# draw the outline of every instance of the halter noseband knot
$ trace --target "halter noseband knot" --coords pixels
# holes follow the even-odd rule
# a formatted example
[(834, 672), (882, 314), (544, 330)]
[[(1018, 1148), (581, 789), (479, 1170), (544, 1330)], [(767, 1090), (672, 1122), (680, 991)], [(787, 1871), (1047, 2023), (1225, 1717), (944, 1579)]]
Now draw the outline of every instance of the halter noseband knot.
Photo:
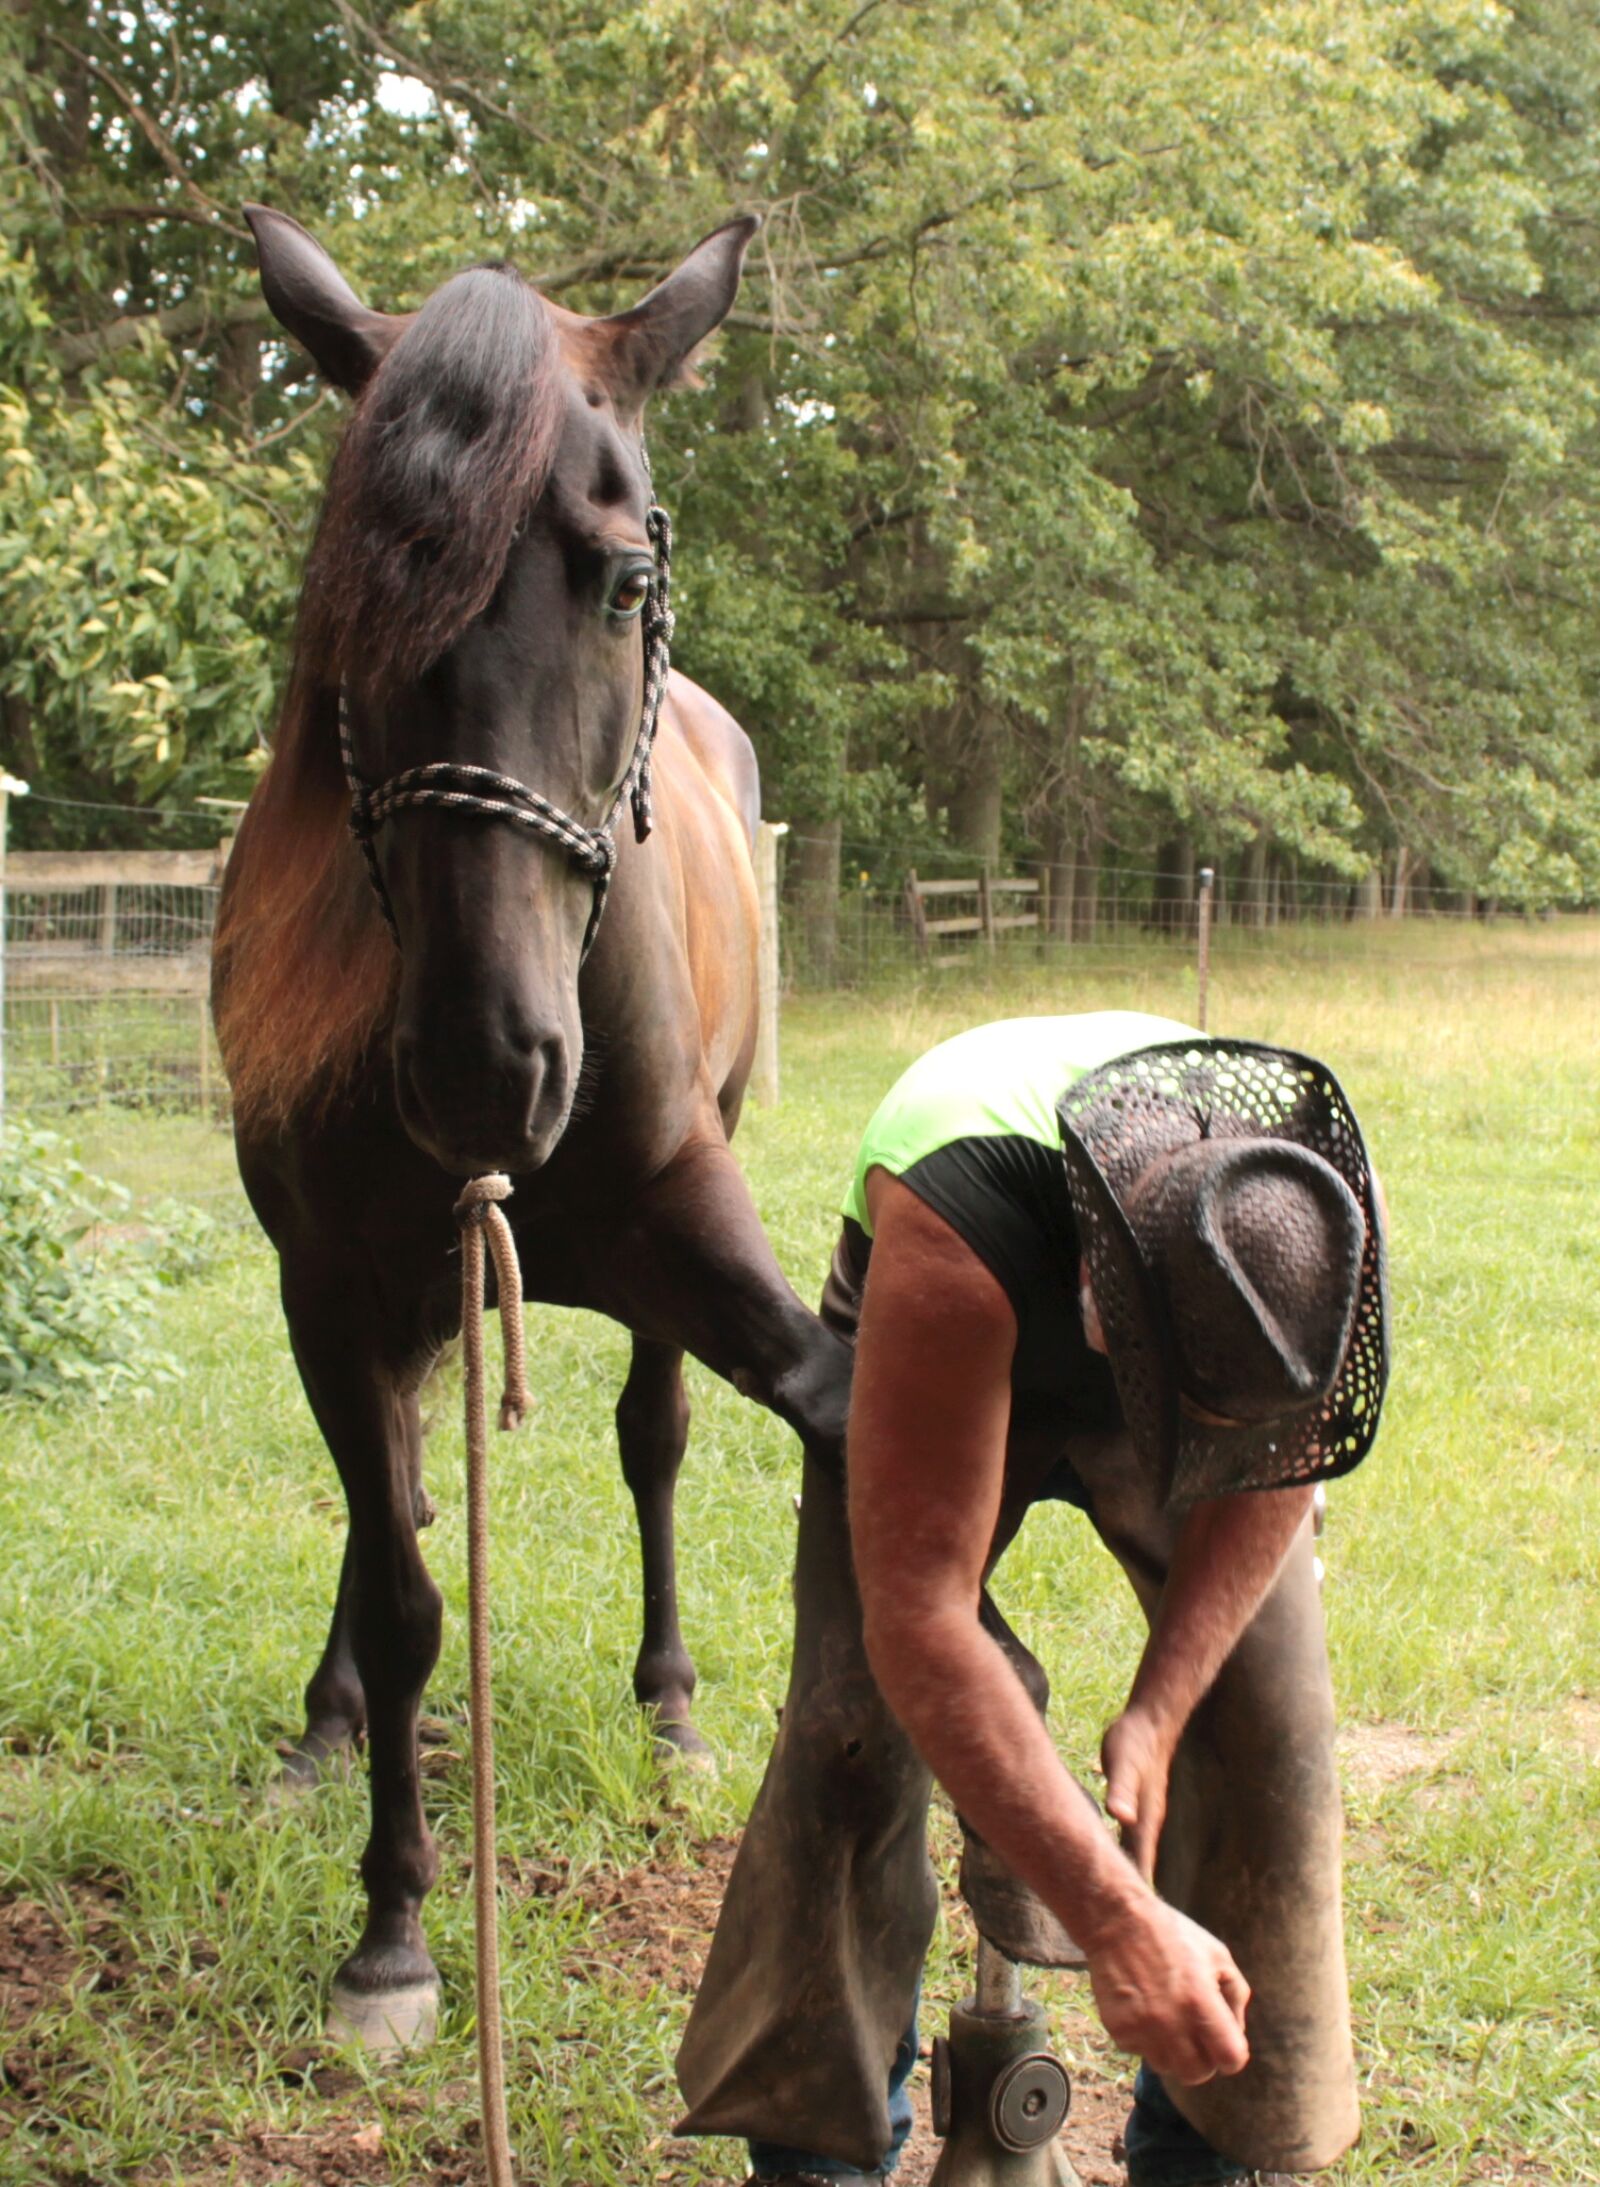
[(552, 841), (593, 881), (594, 897), (579, 962), (587, 957), (596, 936), (618, 854), (613, 827), (625, 801), (631, 803), (636, 840), (642, 843), (653, 829), (651, 761), (660, 708), (666, 687), (675, 620), (670, 605), (671, 525), (663, 507), (651, 505), (646, 529), (655, 551), (655, 565), (642, 618), (645, 659), (641, 719), (631, 759), (603, 823), (589, 828), (516, 779), (469, 763), (439, 762), (405, 770), (377, 786), (366, 784), (356, 768), (344, 686), (339, 689), (340, 754), (351, 795), (350, 832), (360, 847), (384, 917), (398, 948), (398, 926), (373, 844), (377, 829), (397, 811), (424, 805), (513, 822)]

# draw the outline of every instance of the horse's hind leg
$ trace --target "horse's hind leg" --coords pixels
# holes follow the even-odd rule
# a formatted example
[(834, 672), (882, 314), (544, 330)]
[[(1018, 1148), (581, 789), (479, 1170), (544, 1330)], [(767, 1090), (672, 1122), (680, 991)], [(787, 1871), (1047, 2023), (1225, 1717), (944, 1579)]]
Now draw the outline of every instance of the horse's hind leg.
[[(366, 1701), (353, 1650), (352, 1549), (347, 1536), (332, 1620), (322, 1656), (304, 1692), (305, 1730), (285, 1752), (273, 1794), (279, 1800), (291, 1800), (315, 1787), (346, 1762), (349, 1750), (366, 1729)], [(421, 1479), (422, 1441), (419, 1417), (411, 1407), (405, 1420), (414, 1517), (418, 1528), (431, 1524), (435, 1512)]]
[(273, 1787), (274, 1798), (288, 1801), (318, 1785), (341, 1764), (350, 1748), (366, 1727), (365, 1695), (356, 1665), (352, 1633), (352, 1547), (347, 1534), (333, 1614), (324, 1651), (305, 1692), (306, 1728), (287, 1750)]
[(286, 1270), (284, 1297), (295, 1354), (308, 1397), (341, 1474), (350, 1516), (347, 1599), (351, 1656), (366, 1703), (372, 1827), (360, 1867), (368, 1896), (368, 1916), (359, 1944), (335, 1976), (329, 2032), (358, 2039), (377, 2054), (429, 2039), (436, 2023), (438, 1978), (421, 1930), (420, 1909), (437, 1871), (437, 1855), (421, 1809), (417, 1724), (421, 1695), (438, 1655), (442, 1600), (423, 1563), (417, 1535), (413, 1456), (421, 1433), (414, 1383), (380, 1361), (360, 1320), (358, 1287), (336, 1280), (343, 1272), (320, 1266), (314, 1279), (296, 1283)]
[(683, 1350), (675, 1345), (635, 1336), (630, 1371), (615, 1412), (623, 1475), (635, 1501), (641, 1543), (644, 1603), (643, 1634), (634, 1672), (635, 1697), (652, 1719), (656, 1743), (666, 1757), (709, 1758), (709, 1749), (689, 1719), (696, 1672), (681, 1635), (678, 1616), (674, 1531), (674, 1488), (687, 1441), (689, 1414), (682, 1373)]

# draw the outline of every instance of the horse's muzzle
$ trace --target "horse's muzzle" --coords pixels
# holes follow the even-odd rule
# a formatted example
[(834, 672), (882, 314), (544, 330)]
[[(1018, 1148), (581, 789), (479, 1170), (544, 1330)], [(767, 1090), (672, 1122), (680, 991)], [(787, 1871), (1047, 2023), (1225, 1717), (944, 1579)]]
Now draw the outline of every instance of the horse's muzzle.
[(522, 1174), (540, 1167), (551, 1155), (569, 1120), (575, 1074), (561, 1033), (536, 1034), (519, 1027), (440, 1027), (436, 1030), (397, 1032), (394, 1049), (396, 1091), (402, 1120), (411, 1139), (452, 1174), (469, 1177), (491, 1169)]

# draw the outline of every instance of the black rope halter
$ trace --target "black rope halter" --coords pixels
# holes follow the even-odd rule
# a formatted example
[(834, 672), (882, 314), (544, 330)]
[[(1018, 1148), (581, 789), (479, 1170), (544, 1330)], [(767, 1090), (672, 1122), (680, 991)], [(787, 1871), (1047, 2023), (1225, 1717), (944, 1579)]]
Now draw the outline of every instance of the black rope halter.
[(438, 762), (406, 770), (374, 787), (365, 783), (356, 769), (345, 692), (341, 685), (339, 697), (340, 749), (351, 797), (350, 830), (361, 849), (375, 893), (397, 947), (399, 931), (375, 850), (375, 832), (398, 810), (426, 805), (511, 822), (549, 839), (592, 879), (594, 897), (579, 962), (588, 956), (599, 927), (617, 857), (614, 826), (625, 802), (631, 801), (636, 840), (643, 843), (652, 829), (651, 761), (660, 708), (667, 681), (674, 620), (670, 605), (671, 525), (663, 507), (651, 505), (646, 528), (656, 558), (642, 615), (644, 651), (644, 687), (640, 723), (631, 759), (604, 821), (595, 829), (586, 826), (516, 779), (473, 764)]

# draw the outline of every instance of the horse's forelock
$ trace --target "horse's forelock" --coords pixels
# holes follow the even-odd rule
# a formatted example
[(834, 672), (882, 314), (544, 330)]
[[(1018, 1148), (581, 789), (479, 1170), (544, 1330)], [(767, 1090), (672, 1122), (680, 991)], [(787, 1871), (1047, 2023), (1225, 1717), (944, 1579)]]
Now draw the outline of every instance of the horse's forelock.
[(515, 529), (548, 474), (559, 429), (559, 353), (553, 322), (541, 297), (508, 266), (484, 265), (458, 275), (432, 296), (370, 381), (335, 459), (326, 508), (307, 578), (307, 596), (329, 672), (378, 690), (415, 678), (484, 609), (500, 580)]

